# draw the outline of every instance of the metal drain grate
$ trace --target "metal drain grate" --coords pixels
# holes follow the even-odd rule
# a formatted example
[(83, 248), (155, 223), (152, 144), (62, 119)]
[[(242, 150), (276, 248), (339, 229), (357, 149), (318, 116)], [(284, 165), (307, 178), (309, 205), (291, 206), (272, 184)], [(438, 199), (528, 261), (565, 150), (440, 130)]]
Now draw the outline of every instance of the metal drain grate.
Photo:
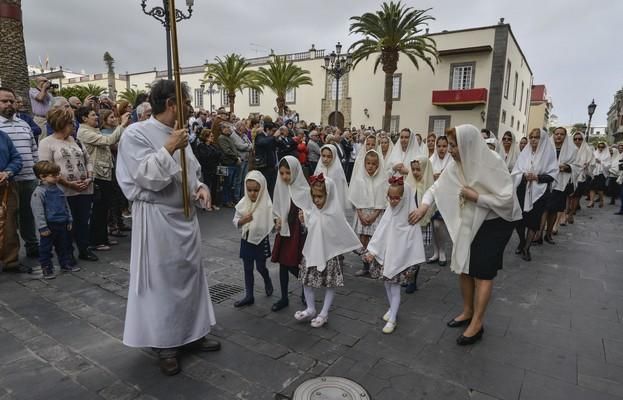
[(218, 304), (223, 302), (227, 300), (233, 296), (244, 291), (244, 290), (241, 286), (229, 284), (221, 283), (217, 283), (217, 284), (210, 286), (209, 289), (212, 302)]

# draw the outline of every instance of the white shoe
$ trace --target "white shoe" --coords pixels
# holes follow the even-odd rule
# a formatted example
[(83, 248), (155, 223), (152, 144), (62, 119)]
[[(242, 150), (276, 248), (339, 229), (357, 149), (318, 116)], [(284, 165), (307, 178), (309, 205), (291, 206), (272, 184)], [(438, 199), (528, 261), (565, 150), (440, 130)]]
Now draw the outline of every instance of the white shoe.
[(311, 326), (314, 328), (319, 328), (326, 324), (328, 321), (328, 316), (324, 317), (321, 315), (320, 315), (315, 318), (311, 320)]
[(387, 311), (383, 316), (383, 318), (382, 316), (383, 321), (388, 322), (390, 318), (390, 311)]
[(397, 326), (395, 322), (388, 321), (382, 330), (382, 332), (385, 334), (389, 334), (393, 333), (396, 327)]
[(315, 317), (316, 313), (315, 311), (304, 310), (302, 311), (296, 311), (294, 315), (294, 318), (299, 321), (305, 321), (313, 319)]

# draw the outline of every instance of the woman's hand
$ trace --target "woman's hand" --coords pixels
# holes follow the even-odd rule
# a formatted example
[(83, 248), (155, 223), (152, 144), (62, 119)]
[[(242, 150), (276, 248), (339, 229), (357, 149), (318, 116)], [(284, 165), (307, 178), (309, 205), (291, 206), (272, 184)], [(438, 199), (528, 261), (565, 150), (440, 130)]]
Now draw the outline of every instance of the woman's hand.
[(425, 216), (428, 211), (429, 207), (429, 205), (425, 204), (421, 204), (418, 208), (409, 214), (409, 216), (408, 220), (409, 224), (413, 225), (417, 223)]
[(474, 203), (477, 202), (479, 195), (475, 190), (468, 186), (464, 186), (461, 190), (460, 194), (467, 200), (474, 202)]
[(121, 116), (121, 124), (124, 128), (128, 126), (131, 122), (130, 115), (130, 113), (126, 113)]
[(202, 185), (197, 188), (197, 189), (195, 193), (194, 198), (195, 201), (199, 201), (199, 203), (203, 209), (209, 209), (211, 206), (211, 197), (210, 193), (206, 188), (206, 187)]

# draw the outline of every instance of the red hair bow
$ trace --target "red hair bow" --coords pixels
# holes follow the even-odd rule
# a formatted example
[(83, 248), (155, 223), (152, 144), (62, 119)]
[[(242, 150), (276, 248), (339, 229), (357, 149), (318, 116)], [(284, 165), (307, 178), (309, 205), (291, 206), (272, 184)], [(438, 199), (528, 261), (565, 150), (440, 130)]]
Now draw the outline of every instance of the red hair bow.
[(401, 176), (393, 176), (389, 178), (389, 183), (390, 185), (394, 185), (403, 186), (404, 184), (404, 178)]
[(322, 172), (320, 174), (312, 176), (309, 179), (311, 184), (319, 183), (323, 183), (325, 182), (325, 178)]

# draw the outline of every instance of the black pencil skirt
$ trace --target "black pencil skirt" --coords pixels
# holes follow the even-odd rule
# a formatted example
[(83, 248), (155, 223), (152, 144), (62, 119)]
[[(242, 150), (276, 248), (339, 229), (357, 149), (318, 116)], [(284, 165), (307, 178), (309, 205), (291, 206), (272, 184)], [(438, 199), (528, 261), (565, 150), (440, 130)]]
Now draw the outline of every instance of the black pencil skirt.
[(503, 266), (503, 256), (505, 248), (509, 241), (514, 228), (514, 222), (510, 222), (499, 218), (484, 221), (472, 242), (470, 252), (470, 257), (469, 276), (479, 279), (486, 280), (491, 280), (495, 278), (498, 270), (501, 270)]

